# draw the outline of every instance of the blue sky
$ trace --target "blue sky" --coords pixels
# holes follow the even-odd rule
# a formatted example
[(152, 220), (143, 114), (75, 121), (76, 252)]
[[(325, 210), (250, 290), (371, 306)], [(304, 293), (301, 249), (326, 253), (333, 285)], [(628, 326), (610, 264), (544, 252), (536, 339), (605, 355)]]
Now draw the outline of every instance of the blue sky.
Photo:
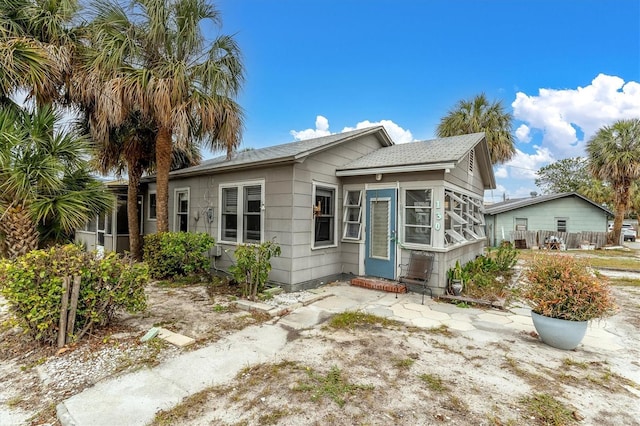
[(397, 143), (434, 138), (439, 119), (459, 101), (483, 92), (491, 99), (501, 100), (507, 111), (513, 113), (518, 155), (507, 164), (495, 167), (498, 189), (485, 195), (486, 200), (526, 196), (536, 189), (533, 180), (535, 170), (555, 160), (584, 154), (584, 142), (599, 128), (621, 118), (640, 117), (640, 3), (636, 0), (539, 0), (436, 0), (323, 0), (219, 0), (216, 4), (223, 16), (222, 34), (234, 34), (243, 52), (247, 80), (239, 100), (247, 115), (242, 147), (257, 148), (375, 123), (383, 123)]

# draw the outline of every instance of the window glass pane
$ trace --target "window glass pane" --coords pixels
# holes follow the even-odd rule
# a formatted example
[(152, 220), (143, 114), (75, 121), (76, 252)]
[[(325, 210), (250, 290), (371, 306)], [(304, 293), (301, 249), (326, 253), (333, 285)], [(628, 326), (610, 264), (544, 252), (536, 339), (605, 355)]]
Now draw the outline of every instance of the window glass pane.
[(384, 200), (371, 201), (370, 207), (371, 209), (371, 245), (370, 249), (372, 257), (387, 258), (389, 257), (389, 201)]
[(186, 192), (178, 192), (178, 212), (181, 213), (188, 213), (188, 193)]
[(324, 188), (316, 187), (315, 206), (320, 208), (315, 214), (314, 235), (314, 242), (318, 245), (331, 245), (334, 241), (334, 207), (335, 191), (330, 188)]
[(424, 227), (417, 227), (407, 226), (405, 229), (405, 241), (408, 243), (424, 244), (426, 245), (430, 244), (431, 238), (431, 229)]
[(223, 239), (227, 240), (231, 240), (235, 241), (237, 237), (237, 217), (234, 213), (233, 215), (229, 214), (222, 214), (222, 229)]
[(116, 214), (117, 227), (116, 225), (117, 234), (124, 235), (128, 234), (128, 225), (127, 204), (127, 200), (126, 196), (119, 195), (117, 202), (117, 216)]
[(260, 242), (260, 214), (256, 215), (246, 215), (244, 225), (244, 242)]
[(432, 198), (431, 200), (432, 193), (431, 189), (421, 189), (417, 190), (409, 190), (405, 191), (405, 227), (404, 240), (408, 243), (427, 245), (431, 244), (432, 208), (431, 209)]
[(259, 213), (261, 205), (261, 186), (252, 186), (250, 187), (245, 187), (245, 212), (255, 212)]
[(362, 191), (347, 191), (347, 195), (345, 201), (345, 205), (348, 206), (360, 206), (361, 192)]
[(567, 221), (564, 219), (558, 219), (557, 222), (557, 232), (567, 232)]
[(347, 223), (346, 226), (345, 234), (345, 238), (359, 239), (360, 237), (360, 231), (361, 227), (359, 223)]
[(92, 232), (95, 232), (97, 228), (97, 220), (96, 216), (92, 216), (87, 223), (85, 230)]
[(156, 193), (150, 193), (149, 196), (149, 218), (152, 219), (156, 219), (157, 217), (156, 209), (157, 203)]
[(223, 195), (222, 205), (223, 209), (223, 213), (237, 213), (237, 208), (238, 188), (224, 188), (222, 193)]
[(347, 207), (346, 220), (349, 222), (359, 222), (360, 220), (361, 209), (358, 207)]

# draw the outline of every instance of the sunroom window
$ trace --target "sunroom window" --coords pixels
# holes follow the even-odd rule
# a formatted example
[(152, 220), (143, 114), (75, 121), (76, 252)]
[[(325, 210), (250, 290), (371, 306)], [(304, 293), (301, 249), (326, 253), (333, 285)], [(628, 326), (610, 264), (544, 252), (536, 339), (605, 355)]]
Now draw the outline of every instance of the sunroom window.
[(346, 191), (344, 199), (344, 212), (343, 227), (344, 231), (343, 236), (344, 240), (361, 240), (362, 220), (362, 209), (361, 205), (362, 199), (362, 191), (357, 190), (355, 191)]
[(445, 246), (481, 239), (485, 237), (484, 228), (484, 215), (482, 207), (482, 201), (478, 198), (450, 190), (445, 190), (444, 208), (445, 208), (444, 226), (445, 236)]
[(432, 210), (432, 189), (416, 189), (414, 190), (405, 190), (405, 205), (404, 209), (405, 213), (404, 224), (404, 242), (409, 243), (425, 245), (431, 245), (431, 238), (432, 222), (431, 218)]

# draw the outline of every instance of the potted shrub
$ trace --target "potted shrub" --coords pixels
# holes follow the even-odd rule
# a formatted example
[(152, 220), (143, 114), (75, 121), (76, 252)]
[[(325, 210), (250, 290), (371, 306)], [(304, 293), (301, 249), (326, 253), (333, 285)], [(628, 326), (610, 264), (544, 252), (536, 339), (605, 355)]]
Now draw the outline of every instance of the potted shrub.
[(525, 270), (525, 280), (522, 296), (529, 301), (532, 309), (532, 319), (537, 332), (544, 343), (557, 348), (568, 350), (573, 349), (582, 341), (589, 321), (609, 317), (618, 311), (607, 282), (593, 272), (586, 262), (566, 255), (539, 255), (532, 260)]
[(455, 266), (448, 271), (448, 276), (450, 284), (451, 289), (454, 295), (459, 296), (463, 290), (464, 284), (464, 271), (458, 260), (455, 265)]

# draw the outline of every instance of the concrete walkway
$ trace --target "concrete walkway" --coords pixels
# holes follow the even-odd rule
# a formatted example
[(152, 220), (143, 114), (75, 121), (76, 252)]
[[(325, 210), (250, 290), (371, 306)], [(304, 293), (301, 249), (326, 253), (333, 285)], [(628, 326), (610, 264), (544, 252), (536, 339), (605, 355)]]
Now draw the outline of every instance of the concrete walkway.
[[(529, 309), (516, 307), (506, 311), (460, 308), (455, 305), (435, 302), (427, 298), (422, 306), (420, 294), (394, 294), (359, 288), (340, 283), (311, 291), (326, 297), (298, 309), (286, 316), (258, 326), (249, 327), (196, 351), (187, 352), (153, 369), (145, 369), (100, 383), (64, 401), (57, 406), (58, 418), (64, 426), (145, 425), (152, 421), (157, 411), (170, 409), (188, 396), (208, 387), (228, 382), (243, 368), (253, 364), (274, 361), (287, 344), (287, 330), (312, 328), (336, 313), (357, 310), (396, 320), (415, 327), (430, 328), (443, 325), (463, 333), (473, 333), (482, 330), (490, 332), (534, 332)], [(582, 345), (614, 351), (623, 349), (617, 336), (596, 323), (589, 327)]]

